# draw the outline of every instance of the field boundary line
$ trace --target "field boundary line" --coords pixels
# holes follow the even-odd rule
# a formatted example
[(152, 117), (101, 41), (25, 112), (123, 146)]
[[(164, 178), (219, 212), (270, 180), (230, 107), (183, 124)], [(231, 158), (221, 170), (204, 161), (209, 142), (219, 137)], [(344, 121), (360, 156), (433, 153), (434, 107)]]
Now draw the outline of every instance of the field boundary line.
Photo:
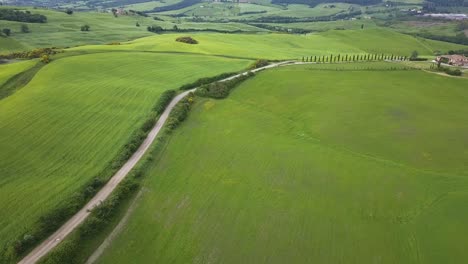
[[(117, 171), (97, 194), (82, 208), (75, 214), (56, 231), (35, 248), (17, 264), (31, 264), (36, 263), (53, 249), (87, 218), (91, 213), (92, 209), (99, 205), (108, 198), (121, 181), (125, 178), (141, 159), (150, 147), (163, 127), (174, 107), (186, 96), (190, 93), (195, 91), (198, 88), (193, 88), (177, 95), (166, 108), (146, 138), (140, 146), (118, 171)], [(243, 72), (219, 81), (221, 82), (228, 81), (243, 75), (246, 75), (250, 72), (257, 72), (263, 70), (280, 66), (286, 64), (294, 63), (294, 61), (285, 61), (281, 62), (275, 63), (263, 67)]]

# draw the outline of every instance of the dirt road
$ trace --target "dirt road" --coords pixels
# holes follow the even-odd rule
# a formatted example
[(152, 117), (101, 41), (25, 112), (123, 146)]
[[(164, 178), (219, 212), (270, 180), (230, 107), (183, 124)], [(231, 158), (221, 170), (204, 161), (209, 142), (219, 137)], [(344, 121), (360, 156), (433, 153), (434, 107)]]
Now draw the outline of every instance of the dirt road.
[[(178, 102), (184, 98), (188, 94), (197, 88), (183, 92), (178, 95), (172, 100), (163, 113), (140, 147), (137, 150), (123, 166), (119, 171), (117, 171), (100, 191), (78, 212), (54, 233), (39, 245), (24, 258), (18, 264), (30, 264), (35, 263), (53, 249), (89, 216), (91, 210), (109, 197), (112, 192), (144, 155), (151, 145), (161, 130), (164, 124), (168, 118), (170, 113)], [(257, 72), (266, 69), (276, 67), (282, 65), (292, 63), (290, 62), (280, 62), (253, 70), (251, 72)], [(248, 73), (248, 71), (228, 78), (221, 81), (226, 81)]]

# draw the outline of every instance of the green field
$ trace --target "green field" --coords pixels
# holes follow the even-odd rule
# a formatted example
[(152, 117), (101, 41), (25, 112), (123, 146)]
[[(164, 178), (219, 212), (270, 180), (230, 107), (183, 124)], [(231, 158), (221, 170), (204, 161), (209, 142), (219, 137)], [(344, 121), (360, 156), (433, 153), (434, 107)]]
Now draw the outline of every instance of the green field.
[(0, 64), (0, 90), (2, 86), (9, 78), (10, 78), (17, 74), (18, 74), (34, 66), (37, 62), (36, 60), (29, 60), (25, 61), (22, 61), (13, 63), (5, 64)]
[(365, 30), (334, 30), (316, 34), (300, 35), (278, 34), (224, 34), (196, 33), (183, 35), (190, 35), (200, 42), (196, 45), (191, 45), (175, 42), (176, 38), (182, 34), (166, 34), (148, 37), (113, 46), (92, 45), (74, 48), (70, 50), (133, 50), (186, 52), (257, 58), (280, 59), (297, 59), (303, 56), (336, 54), (341, 53), (355, 54), (372, 53), (382, 53), (409, 56), (413, 50), (417, 50), (421, 55), (433, 55), (434, 51), (439, 50), (462, 49), (467, 46), (429, 40), (420, 39), (388, 30), (380, 29), (367, 29)]
[(463, 263), (467, 258), (468, 204), (468, 110), (466, 103), (468, 99), (467, 80), (444, 77), (420, 71), (311, 71), (304, 65), (266, 71), (241, 85), (225, 100), (198, 99), (188, 119), (173, 135), (164, 152), (158, 155), (146, 176), (141, 198), (127, 225), (100, 259), (99, 263), (428, 263)]
[[(14, 94), (0, 101), (0, 176), (0, 249), (7, 242), (27, 231), (38, 218), (60, 204), (105, 169), (109, 162), (114, 158), (147, 118), (148, 114), (162, 92), (169, 89), (176, 89), (181, 85), (195, 80), (199, 78), (243, 69), (250, 65), (250, 61), (209, 56), (189, 55), (176, 55), (135, 52), (119, 52), (74, 56), (56, 60), (42, 68), (29, 84)], [(16, 64), (2, 65), (0, 69), (24, 66), (26, 62)]]
[[(211, 29), (230, 31), (235, 31), (239, 30), (257, 32), (266, 31), (266, 30), (240, 23), (201, 23), (185, 22), (176, 20), (172, 21), (157, 21), (150, 17), (144, 17), (136, 15), (125, 15), (114, 17), (111, 13), (95, 12), (76, 12), (71, 15), (67, 15), (66, 13), (52, 10), (24, 8), (30, 12), (45, 15), (48, 19), (48, 23), (28, 23), (0, 20), (0, 29), (5, 28), (9, 28), (13, 31), (10, 37), (0, 37), (0, 54), (20, 50), (28, 50), (39, 47), (70, 47), (87, 44), (102, 44), (132, 40), (138, 38), (146, 36), (151, 36), (156, 34), (147, 31), (147, 26), (160, 26), (166, 29), (173, 29), (174, 25), (181, 29), (194, 29), (198, 30)], [(21, 33), (21, 24), (27, 24), (31, 33)], [(91, 28), (89, 32), (81, 32), (80, 27), (87, 24)], [(137, 21), (141, 26), (136, 26)]]
[[(334, 3), (332, 9), (329, 4), (321, 4), (314, 7), (309, 7), (308, 5), (296, 4), (292, 4), (285, 6), (277, 6), (246, 3), (216, 2), (202, 2), (181, 9), (162, 12), (154, 14), (161, 14), (165, 15), (174, 14), (184, 14), (189, 17), (201, 17), (209, 19), (253, 19), (261, 17), (275, 16), (292, 17), (302, 18), (311, 17), (319, 17), (332, 15), (343, 12), (347, 12), (352, 5), (341, 3)], [(242, 14), (245, 12), (258, 12), (261, 11), (266, 11), (266, 12), (254, 14)]]

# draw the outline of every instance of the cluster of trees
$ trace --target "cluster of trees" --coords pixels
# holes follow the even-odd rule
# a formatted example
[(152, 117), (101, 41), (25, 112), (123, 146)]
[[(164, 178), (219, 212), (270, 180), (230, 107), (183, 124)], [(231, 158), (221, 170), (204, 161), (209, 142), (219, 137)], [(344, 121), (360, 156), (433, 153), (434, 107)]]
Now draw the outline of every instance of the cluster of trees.
[(81, 31), (90, 31), (90, 26), (88, 25), (85, 25), (81, 26)]
[[(0, 32), (0, 36), (5, 36), (7, 37), (11, 35), (12, 31), (10, 28), (2, 28)], [(24, 33), (30, 33), (30, 29), (29, 29), (28, 25), (24, 24), (22, 24), (20, 28), (21, 32)]]
[(264, 59), (258, 59), (248, 68), (253, 69), (255, 69), (263, 67), (269, 65), (269, 61)]
[(320, 63), (331, 62), (342, 62), (367, 61), (390, 60), (408, 60), (407, 56), (402, 56), (379, 54), (370, 54), (352, 55), (344, 54), (346, 55), (337, 54), (339, 55), (318, 56), (302, 57), (302, 62), (316, 62)]
[(240, 16), (245, 15), (256, 14), (260, 14), (267, 13), (267, 11), (266, 10), (262, 10), (260, 11), (253, 11), (239, 12), (238, 15)]
[(149, 26), (148, 25), (147, 30), (154, 33), (160, 33), (164, 31), (166, 31), (160, 26)]
[(466, 50), (450, 50), (449, 49), (448, 54), (452, 55), (455, 54), (461, 54), (467, 56), (468, 56), (468, 49)]
[(198, 41), (189, 36), (185, 36), (187, 37), (179, 37), (175, 39), (177, 40), (175, 41), (184, 43), (189, 44), (198, 44)]
[(21, 22), (36, 23), (46, 23), (47, 21), (47, 17), (43, 15), (37, 14), (33, 14), (29, 11), (21, 11), (13, 9), (0, 9), (0, 20), (4, 20)]
[(457, 68), (445, 67), (440, 64), (443, 63), (448, 63), (448, 60), (444, 61), (443, 59), (441, 60), (439, 60), (436, 67), (433, 65), (431, 65), (431, 69), (434, 69), (438, 71), (444, 72), (449, 75), (456, 76), (460, 76), (463, 74), (461, 70)]
[(226, 98), (229, 94), (231, 90), (245, 80), (255, 75), (253, 72), (248, 72), (247, 74), (243, 74), (237, 77), (227, 81), (221, 81), (207, 84), (200, 87), (195, 91), (196, 95), (204, 97), (208, 97), (218, 99)]

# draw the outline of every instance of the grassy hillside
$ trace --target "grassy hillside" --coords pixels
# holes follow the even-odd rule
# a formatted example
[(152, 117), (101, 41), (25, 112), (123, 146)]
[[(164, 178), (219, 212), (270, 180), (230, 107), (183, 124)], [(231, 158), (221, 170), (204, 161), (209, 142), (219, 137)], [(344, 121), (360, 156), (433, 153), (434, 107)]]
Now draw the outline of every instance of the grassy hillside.
[(242, 69), (250, 65), (249, 61), (204, 56), (188, 55), (180, 56), (133, 52), (129, 53), (118, 52), (75, 56), (54, 61), (41, 69), (29, 84), (11, 96), (0, 101), (0, 210), (2, 214), (0, 221), (0, 249), (7, 242), (26, 231), (42, 215), (58, 205), (64, 200), (82, 187), (88, 181), (99, 174), (118, 153), (147, 118), (148, 114), (162, 92), (169, 89), (176, 89), (181, 85), (195, 80), (199, 78)]
[[(0, 20), (0, 28), (9, 28), (13, 31), (11, 37), (0, 37), (0, 54), (7, 52), (19, 50), (26, 50), (38, 47), (64, 47), (88, 44), (101, 44), (132, 40), (141, 37), (155, 35), (155, 34), (147, 31), (147, 26), (158, 25), (166, 29), (173, 29), (175, 24), (181, 29), (213, 29), (229, 31), (243, 30), (244, 31), (266, 31), (266, 30), (244, 24), (236, 23), (219, 24), (203, 23), (185, 23), (174, 21), (157, 21), (150, 17), (145, 17), (137, 15), (125, 15), (114, 17), (112, 13), (90, 12), (75, 12), (71, 15), (58, 11), (41, 9), (23, 8), (29, 12), (45, 15), (48, 22), (43, 24), (37, 23), (28, 23)], [(21, 24), (27, 24), (31, 33), (21, 33)], [(83, 32), (79, 29), (84, 25), (90, 25), (90, 32)], [(136, 26), (137, 21), (141, 26)]]
[(240, 86), (225, 100), (199, 99), (187, 121), (174, 134), (166, 149), (155, 161), (147, 176), (142, 195), (127, 225), (104, 254), (99, 263), (320, 263), (461, 263), (468, 258), (465, 246), (468, 242), (467, 234), (468, 170), (466, 146), (468, 142), (467, 80), (444, 77), (420, 71), (309, 71), (305, 65), (262, 72)]
[(118, 46), (88, 46), (75, 48), (70, 50), (132, 50), (188, 52), (258, 58), (281, 59), (296, 59), (303, 56), (345, 53), (382, 53), (409, 56), (413, 50), (417, 50), (421, 55), (432, 55), (435, 50), (463, 49), (467, 47), (460, 45), (419, 39), (406, 35), (382, 29), (367, 29), (365, 30), (335, 30), (322, 33), (305, 35), (273, 34), (237, 34), (233, 35), (204, 33), (190, 34), (200, 42), (196, 45), (190, 45), (175, 42), (176, 38), (182, 34), (166, 34), (138, 39)]

